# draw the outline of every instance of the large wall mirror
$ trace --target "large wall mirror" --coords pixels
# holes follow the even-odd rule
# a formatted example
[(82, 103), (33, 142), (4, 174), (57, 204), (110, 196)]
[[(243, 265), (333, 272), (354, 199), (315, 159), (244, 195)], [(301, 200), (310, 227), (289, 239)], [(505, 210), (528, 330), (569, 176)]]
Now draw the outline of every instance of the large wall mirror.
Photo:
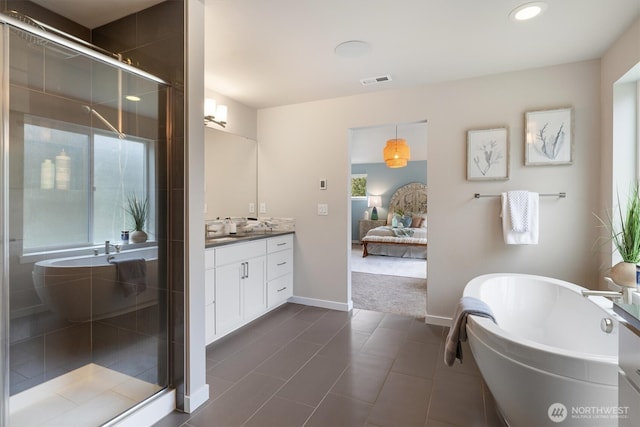
[[(215, 129), (207, 127), (205, 131), (205, 220), (214, 220), (218, 218), (237, 217), (257, 217), (257, 142), (251, 139)], [(252, 213), (250, 209), (251, 204), (254, 209)]]

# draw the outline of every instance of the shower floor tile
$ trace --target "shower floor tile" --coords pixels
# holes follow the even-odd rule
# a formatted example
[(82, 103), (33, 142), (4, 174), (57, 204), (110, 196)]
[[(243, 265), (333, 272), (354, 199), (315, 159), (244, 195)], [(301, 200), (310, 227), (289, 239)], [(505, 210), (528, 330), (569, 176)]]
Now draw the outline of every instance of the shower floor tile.
[(93, 426), (102, 424), (159, 390), (160, 387), (95, 364), (89, 364), (11, 397), (10, 404), (10, 423), (11, 427), (60, 426)]

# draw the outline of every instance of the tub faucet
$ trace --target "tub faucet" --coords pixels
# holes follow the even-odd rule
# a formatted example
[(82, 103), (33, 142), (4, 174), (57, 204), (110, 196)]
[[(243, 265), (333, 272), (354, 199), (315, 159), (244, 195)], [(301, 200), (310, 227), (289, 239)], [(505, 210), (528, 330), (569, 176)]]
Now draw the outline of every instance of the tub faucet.
[(106, 242), (105, 240), (105, 254), (110, 254), (110, 250), (112, 246), (115, 249), (116, 253), (120, 253), (120, 245), (114, 245), (110, 243), (111, 242), (107, 240)]
[(593, 296), (601, 296), (610, 298), (616, 302), (621, 302), (629, 304), (632, 303), (632, 296), (635, 290), (635, 287), (622, 287), (622, 291), (608, 291), (586, 290), (582, 290), (582, 294), (584, 297)]

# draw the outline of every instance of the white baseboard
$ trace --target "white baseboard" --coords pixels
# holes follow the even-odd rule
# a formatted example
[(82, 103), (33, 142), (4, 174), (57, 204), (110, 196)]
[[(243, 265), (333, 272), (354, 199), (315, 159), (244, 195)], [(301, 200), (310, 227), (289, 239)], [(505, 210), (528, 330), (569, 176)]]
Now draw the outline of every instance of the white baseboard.
[(431, 315), (427, 314), (425, 317), (425, 323), (435, 325), (441, 326), (450, 327), (452, 323), (452, 319), (448, 317), (436, 316)]
[(187, 413), (191, 413), (203, 404), (209, 399), (209, 384), (205, 384), (194, 392), (189, 395), (185, 395), (184, 404), (184, 411)]
[(329, 309), (341, 311), (349, 311), (353, 309), (353, 302), (343, 303), (338, 302), (304, 297), (294, 296), (288, 299), (289, 302), (299, 304)]

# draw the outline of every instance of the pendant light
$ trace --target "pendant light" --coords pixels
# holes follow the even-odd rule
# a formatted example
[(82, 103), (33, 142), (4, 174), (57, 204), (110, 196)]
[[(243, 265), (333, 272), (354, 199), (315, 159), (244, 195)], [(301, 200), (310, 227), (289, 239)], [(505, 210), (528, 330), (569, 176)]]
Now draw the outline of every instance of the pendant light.
[(396, 128), (396, 138), (388, 140), (383, 151), (383, 158), (388, 168), (397, 168), (406, 167), (409, 159), (410, 161), (410, 148), (404, 139), (398, 139), (397, 134), (397, 125)]

